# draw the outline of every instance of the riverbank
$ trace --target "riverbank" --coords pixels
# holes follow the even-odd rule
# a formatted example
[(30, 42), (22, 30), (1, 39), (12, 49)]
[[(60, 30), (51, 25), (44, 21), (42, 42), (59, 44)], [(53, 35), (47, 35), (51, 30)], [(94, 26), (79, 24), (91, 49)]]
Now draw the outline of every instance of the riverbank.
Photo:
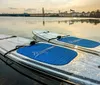
[(13, 17), (11, 16), (16, 17), (73, 17), (86, 18), (100, 18), (100, 13), (98, 14), (93, 15), (89, 13), (90, 14), (86, 14), (80, 13), (81, 14), (73, 13), (66, 13), (68, 14), (62, 13), (47, 13), (43, 14), (41, 13), (33, 14), (24, 13), (20, 14), (0, 14), (0, 16), (6, 16)]

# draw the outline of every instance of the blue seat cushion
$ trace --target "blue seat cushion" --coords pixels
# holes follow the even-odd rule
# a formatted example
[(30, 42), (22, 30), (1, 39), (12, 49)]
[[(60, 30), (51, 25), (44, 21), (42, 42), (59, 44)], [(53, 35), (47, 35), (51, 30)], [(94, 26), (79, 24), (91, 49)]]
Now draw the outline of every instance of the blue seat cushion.
[(99, 42), (94, 41), (86, 39), (79, 38), (75, 37), (63, 37), (65, 38), (61, 38), (57, 40), (71, 44), (80, 46), (89, 48), (93, 48), (99, 46), (100, 44)]
[(77, 52), (74, 51), (69, 49), (57, 46), (52, 45), (50, 44), (42, 43), (38, 43), (32, 46), (28, 46), (24, 47), (18, 49), (17, 52), (18, 53), (22, 55), (26, 56), (32, 59), (42, 62), (54, 65), (63, 65), (67, 64), (73, 60), (77, 55)]

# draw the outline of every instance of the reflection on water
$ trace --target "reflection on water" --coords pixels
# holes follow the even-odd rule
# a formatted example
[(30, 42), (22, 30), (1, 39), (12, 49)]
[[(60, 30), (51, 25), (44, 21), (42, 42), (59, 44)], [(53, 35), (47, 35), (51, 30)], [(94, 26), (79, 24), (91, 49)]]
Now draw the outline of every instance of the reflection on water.
[(87, 23), (94, 24), (95, 25), (100, 24), (100, 20), (96, 19), (75, 19), (71, 20), (67, 20), (63, 21), (58, 21), (59, 25), (61, 22), (68, 23), (70, 25), (74, 24), (75, 23), (81, 22), (82, 23)]
[(54, 32), (61, 33), (66, 35), (70, 35), (74, 36), (81, 37), (94, 40), (99, 41), (100, 41), (100, 19), (88, 18), (90, 19), (86, 18), (66, 18), (62, 17), (64, 18), (58, 17), (43, 17), (45, 18), (41, 17), (0, 17), (0, 33), (7, 34), (17, 35), (19, 36), (31, 38), (32, 36), (32, 31), (33, 29), (37, 30), (35, 29), (44, 30), (48, 30)]
[[(89, 23), (89, 24), (97, 25), (97, 24), (100, 24), (100, 19), (70, 19), (70, 20), (59, 20), (58, 21), (56, 20), (56, 21), (52, 21), (52, 20), (51, 21), (48, 21), (43, 18), (42, 24), (43, 24), (44, 27), (46, 23), (58, 22), (58, 24), (65, 23), (71, 25), (79, 22), (81, 22), (81, 23), (87, 23), (87, 24)], [(36, 22), (33, 21), (26, 21), (26, 23), (28, 23), (28, 24), (35, 24)], [(38, 22), (37, 23), (38, 23)]]
[[(52, 21), (45, 21), (44, 17), (42, 23), (44, 27), (46, 23), (58, 22), (58, 24), (65, 23), (71, 25), (75, 23), (81, 22), (82, 23), (89, 23), (95, 25), (100, 24), (100, 20), (98, 19), (77, 19), (65, 20)], [(26, 21), (26, 23), (31, 24), (35, 24), (33, 20), (33, 22), (31, 21)], [(38, 23), (38, 22), (37, 21), (37, 23)]]

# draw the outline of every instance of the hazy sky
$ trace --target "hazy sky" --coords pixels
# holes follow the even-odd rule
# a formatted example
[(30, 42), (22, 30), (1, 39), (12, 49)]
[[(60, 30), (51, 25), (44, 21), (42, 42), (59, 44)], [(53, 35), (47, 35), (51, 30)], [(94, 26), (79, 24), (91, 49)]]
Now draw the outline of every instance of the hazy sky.
[(65, 11), (65, 10), (68, 11), (71, 9), (73, 9), (77, 11), (89, 11), (93, 10), (100, 9), (100, 0), (0, 0), (0, 13), (4, 13), (8, 12), (8, 13), (12, 12), (11, 13), (15, 12), (13, 13), (18, 12), (24, 12), (24, 11), (33, 13), (34, 12), (40, 12), (43, 6), (47, 12), (58, 11), (58, 10)]

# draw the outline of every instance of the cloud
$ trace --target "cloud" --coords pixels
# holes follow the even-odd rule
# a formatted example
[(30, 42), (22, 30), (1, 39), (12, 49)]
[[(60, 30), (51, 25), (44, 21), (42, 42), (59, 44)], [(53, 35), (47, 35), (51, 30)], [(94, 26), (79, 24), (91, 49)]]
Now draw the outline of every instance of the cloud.
[(24, 10), (27, 11), (33, 11), (34, 10), (35, 11), (37, 9), (29, 8)]
[[(98, 9), (100, 9), (100, 0), (69, 0), (69, 1), (64, 3), (57, 6), (55, 7), (61, 10), (65, 10), (69, 11), (69, 9), (73, 9), (79, 11), (90, 11)], [(64, 0), (62, 0), (62, 1), (63, 1)]]
[(9, 7), (7, 8), (16, 10), (18, 8)]
[(66, 10), (66, 11), (70, 9), (81, 10), (92, 10), (100, 8), (100, 0), (0, 0), (0, 8), (9, 8), (10, 10), (14, 9), (13, 10), (24, 8), (22, 9), (28, 11), (33, 11), (37, 10), (41, 11), (42, 7), (46, 8), (44, 9), (48, 11), (50, 10), (54, 11), (55, 10), (59, 11), (57, 10)]
[(74, 6), (81, 6), (94, 5), (98, 5), (96, 4), (100, 5), (100, 0), (72, 0), (69, 5)]

